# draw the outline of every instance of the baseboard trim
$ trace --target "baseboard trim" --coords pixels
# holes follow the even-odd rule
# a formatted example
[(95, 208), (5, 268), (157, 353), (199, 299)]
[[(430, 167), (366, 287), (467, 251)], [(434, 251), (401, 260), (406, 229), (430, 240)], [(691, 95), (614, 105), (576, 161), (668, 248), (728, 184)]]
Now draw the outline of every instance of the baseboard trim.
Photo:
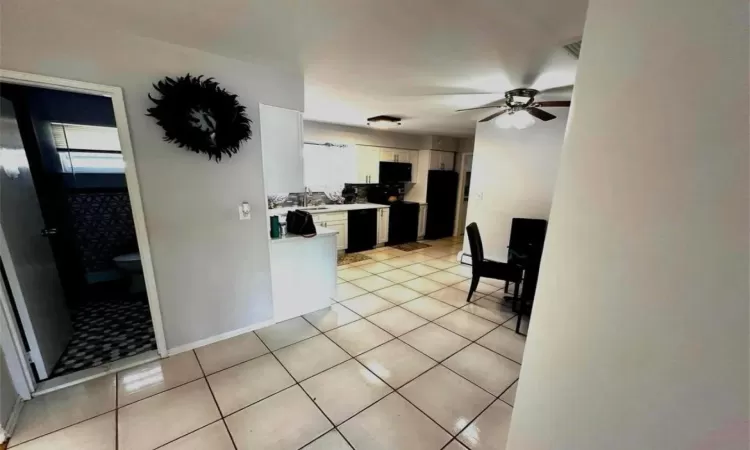
[(0, 433), (2, 433), (2, 436), (0, 436), (0, 443), (7, 441), (13, 434), (19, 419), (24, 403), (23, 399), (19, 396), (17, 398), (6, 424), (3, 424), (0, 428)]
[(32, 393), (32, 397), (35, 397), (56, 391), (115, 373), (160, 359), (157, 350), (152, 350), (134, 356), (128, 357), (99, 366), (86, 369), (58, 377), (43, 381), (37, 385), (36, 390)]
[(169, 349), (167, 353), (169, 357), (172, 356), (199, 348), (208, 345), (241, 335), (276, 323), (273, 319), (254, 324), (250, 326), (211, 337), (190, 343), (182, 345)]
[[(470, 265), (472, 264), (471, 259), (471, 255), (468, 253), (461, 251), (457, 253), (456, 259), (459, 263), (463, 264)], [(468, 257), (468, 262), (464, 262), (464, 257)]]

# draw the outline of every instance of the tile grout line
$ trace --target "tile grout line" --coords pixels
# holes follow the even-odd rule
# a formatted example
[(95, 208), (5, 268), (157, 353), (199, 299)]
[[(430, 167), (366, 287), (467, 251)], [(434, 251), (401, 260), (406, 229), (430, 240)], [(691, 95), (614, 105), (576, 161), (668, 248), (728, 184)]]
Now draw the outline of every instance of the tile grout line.
[[(402, 336), (412, 332), (427, 325), (431, 323), (449, 332), (468, 340), (470, 343), (444, 358), (440, 361), (438, 361), (428, 355), (425, 354), (415, 347), (414, 347), (407, 342), (403, 340), (399, 337), (394, 336), (394, 339), (398, 340), (406, 345), (431, 359), (441, 366), (472, 384), (477, 387), (491, 395), (499, 399), (499, 396), (495, 396), (495, 394), (488, 391), (462, 375), (456, 372), (450, 368), (444, 365), (443, 363), (461, 351), (465, 349), (471, 345), (471, 344), (475, 344), (492, 352), (498, 355), (515, 363), (521, 365), (507, 357), (496, 352), (477, 343), (478, 340), (502, 326), (502, 324), (499, 325), (494, 322), (487, 320), (495, 325), (492, 329), (491, 329), (474, 340), (468, 339), (453, 331), (446, 328), (435, 322), (437, 320), (450, 314), (451, 314), (457, 310), (462, 310), (462, 308), (456, 308), (452, 305), (448, 304), (450, 306), (454, 308), (454, 310), (450, 312), (440, 316), (432, 320), (428, 320), (426, 323), (415, 328), (401, 335)], [(389, 341), (372, 348), (367, 351), (362, 353), (363, 354), (373, 350), (393, 340)], [(376, 324), (368, 320), (366, 316), (362, 318), (379, 328)], [(515, 382), (515, 381), (509, 385), (503, 392), (503, 393), (512, 386)], [(503, 322), (503, 324), (513, 319), (515, 316)], [(413, 379), (403, 385), (402, 387), (414, 380)], [(387, 332), (387, 330), (382, 330), (384, 331), (392, 336), (392, 334)], [(437, 299), (433, 299), (433, 300), (441, 301)], [(404, 302), (405, 304), (410, 302)], [(428, 369), (432, 371), (432, 368)], [(395, 306), (400, 306), (399, 304)], [(500, 396), (503, 394), (501, 392)], [(410, 301), (417, 300), (415, 299)], [(427, 320), (423, 317), (423, 319)]]
[(183, 438), (196, 433), (208, 427), (221, 421), (221, 419), (219, 419), (206, 424), (201, 426), (185, 434), (175, 438), (169, 441), (154, 448), (153, 450), (157, 450), (162, 448), (175, 442)]
[[(394, 388), (379, 376), (373, 372), (366, 366), (362, 362), (357, 359), (357, 357), (395, 340), (398, 340), (404, 343), (418, 352), (424, 354), (417, 349), (402, 341), (385, 330), (382, 330), (394, 338), (386, 342), (364, 352), (352, 358), (366, 370), (380, 380), (385, 386), (389, 387), (392, 391), (361, 410), (355, 413), (335, 427), (344, 438), (345, 439), (344, 433), (339, 430), (340, 426), (347, 422), (386, 398), (395, 393), (421, 413), (433, 422), (440, 428), (447, 432), (451, 438), (448, 442), (448, 445), (458, 434), (454, 436), (450, 431), (445, 429), (438, 422), (403, 395), (399, 390), (400, 389), (422, 376), (422, 375), (438, 366), (441, 366), (454, 373), (452, 370), (442, 365), (442, 363), (435, 360), (426, 355), (424, 355), (436, 362), (437, 364), (431, 367), (427, 370), (418, 374), (413, 378), (404, 383), (398, 388)], [(469, 421), (464, 429), (476, 420), (482, 412), (488, 408), (497, 400), (492, 393), (490, 393), (474, 383), (459, 374), (456, 374), (470, 383), (476, 386), (485, 392), (493, 396), (493, 400), (487, 405), (487, 407)], [(331, 339), (335, 345), (339, 346), (344, 351), (348, 354), (348, 352)], [(468, 345), (458, 350), (460, 351), (469, 346)], [(347, 443), (351, 446), (351, 444), (347, 439)], [(303, 390), (305, 389), (300, 386)]]
[[(439, 319), (455, 312), (459, 310), (472, 315), (488, 322), (492, 323), (496, 325), (502, 326), (515, 318), (517, 318), (518, 314), (515, 314), (511, 317), (499, 323), (473, 313), (470, 311), (463, 309), (468, 305), (474, 304), (477, 300), (490, 298), (490, 301), (499, 305), (503, 303), (495, 299), (492, 294), (504, 289), (502, 287), (496, 290), (489, 294), (482, 294), (475, 292), (474, 295), (478, 295), (478, 298), (470, 302), (466, 302), (466, 305), (461, 307), (457, 307), (451, 304), (430, 296), (432, 294), (441, 290), (449, 287), (453, 287), (457, 284), (462, 283), (467, 280), (463, 280), (463, 281), (449, 285), (445, 285), (445, 287), (429, 293), (430, 294), (421, 294), (421, 296), (416, 299), (409, 300), (400, 304), (396, 304), (388, 300), (378, 296), (376, 291), (365, 291), (368, 293), (377, 296), (382, 299), (394, 304), (396, 306), (401, 307), (407, 311), (418, 316), (425, 320), (428, 320), (429, 323), (433, 323), (438, 326), (444, 329), (460, 336), (463, 338), (469, 339), (459, 334), (436, 322)], [(440, 316), (432, 320), (426, 318), (403, 307), (404, 304), (409, 303), (425, 297), (436, 300), (455, 309), (450, 312)], [(481, 336), (476, 340), (469, 340), (486, 349), (492, 351), (497, 354), (515, 363), (520, 365), (521, 363), (516, 361), (481, 344), (477, 342), (477, 341), (491, 332), (496, 330), (499, 326), (496, 326), (488, 332)], [(362, 296), (367, 294), (362, 294), (362, 295), (353, 297), (349, 299), (340, 301), (334, 300), (337, 303), (343, 306), (355, 313), (359, 315), (356, 311), (351, 310), (352, 309), (343, 304), (344, 302), (355, 299)], [(393, 308), (388, 308), (388, 309), (371, 314), (367, 316), (359, 316), (366, 320), (368, 317), (391, 309)], [(395, 283), (390, 287), (398, 285), (408, 289), (408, 286), (402, 286), (404, 283)], [(404, 334), (406, 334), (428, 324), (423, 324), (416, 328), (415, 328)], [(424, 278), (424, 276), (416, 278)], [(438, 282), (436, 283), (443, 284)], [(387, 287), (382, 289), (389, 288)], [(370, 322), (374, 324), (374, 322)], [(342, 325), (344, 326), (348, 324)]]
[(194, 348), (192, 351), (194, 356), (197, 361), (205, 382), (214, 401), (221, 420), (229, 436), (233, 446), (235, 450), (237, 450), (237, 446), (225, 420), (224, 419), (224, 415), (212, 389), (207, 377), (205, 370), (203, 368), (199, 358), (198, 357), (197, 353)]
[[(465, 307), (456, 307), (450, 303), (444, 302), (436, 298), (429, 296), (433, 293), (438, 291), (434, 291), (429, 294), (423, 294), (419, 298), (407, 301), (400, 304), (396, 304), (386, 299), (380, 298), (391, 303), (396, 307), (400, 307), (408, 312), (416, 315), (424, 320), (427, 320), (427, 323), (421, 325), (401, 335), (402, 336), (423, 327), (428, 324), (431, 323), (450, 332), (470, 341), (471, 343), (475, 343), (477, 345), (503, 357), (515, 363), (520, 365), (520, 363), (479, 343), (478, 344), (478, 340), (512, 320), (517, 317), (518, 314), (516, 314), (504, 321), (498, 324), (498, 323), (478, 315), (474, 314), (469, 311), (463, 309)], [(486, 321), (491, 323), (495, 326), (487, 332), (482, 335), (478, 338), (474, 340), (470, 339), (451, 330), (437, 322), (436, 321), (448, 315), (452, 314), (457, 311), (461, 311), (472, 315)], [(447, 305), (455, 309), (436, 318), (431, 320), (426, 318), (403, 307), (403, 305), (417, 300), (425, 297), (434, 300)], [(360, 315), (360, 317), (377, 326), (377, 324), (368, 319), (368, 317), (393, 309), (393, 307), (380, 311), (371, 314), (367, 316), (363, 316), (343, 304), (344, 302), (355, 299), (362, 296), (367, 294), (362, 294), (362, 295), (345, 300), (337, 303), (346, 308), (350, 310), (356, 314)], [(466, 305), (474, 304), (477, 300), (486, 298), (491, 296), (490, 294), (486, 294), (481, 296), (472, 302), (467, 302)], [(377, 296), (376, 291), (366, 291), (369, 293)], [(396, 283), (392, 286), (398, 285), (401, 286), (403, 283)], [(469, 346), (468, 345), (461, 348), (461, 350)], [(494, 300), (490, 300), (496, 303), (501, 304)], [(451, 354), (447, 359), (452, 356), (456, 353)], [(445, 286), (447, 287), (451, 287), (455, 285)], [(394, 338), (400, 339), (400, 336)], [(462, 283), (460, 282), (455, 284)], [(349, 324), (345, 324), (344, 326)]]
[[(254, 405), (272, 396), (282, 392), (286, 390), (311, 378), (331, 369), (347, 362), (353, 359), (363, 365), (357, 358), (362, 355), (378, 348), (392, 342), (392, 341), (397, 340), (405, 344), (411, 348), (427, 357), (436, 363), (435, 366), (430, 367), (427, 371), (421, 373), (414, 378), (408, 381), (401, 386), (402, 387), (414, 380), (428, 371), (439, 365), (442, 366), (448, 370), (479, 388), (483, 390), (491, 395), (494, 395), (483, 388), (477, 385), (470, 380), (467, 379), (446, 366), (443, 366), (442, 362), (448, 359), (468, 346), (463, 347), (457, 351), (447, 357), (441, 361), (437, 361), (433, 358), (423, 353), (419, 350), (404, 341), (401, 340), (400, 337), (393, 336), (393, 335), (385, 330), (383, 330), (385, 332), (392, 336), (393, 338), (366, 351), (356, 356), (351, 356), (351, 354), (342, 348), (334, 341), (328, 336), (324, 336), (336, 345), (350, 357), (348, 359), (317, 373), (297, 382), (293, 385), (291, 385), (276, 392), (262, 398), (250, 404), (249, 404), (238, 410), (233, 412), (227, 416), (235, 414), (242, 410)], [(134, 404), (150, 398), (161, 394), (178, 388), (197, 381), (202, 378), (205, 379), (208, 386), (213, 396), (213, 393), (208, 382), (207, 377), (208, 377), (203, 370), (202, 366), (199, 359), (195, 353), (196, 359), (198, 363), (202, 373), (204, 374), (203, 376), (187, 382), (160, 392), (144, 398), (125, 405), (121, 407), (124, 408)], [(68, 428), (93, 419), (109, 413), (109, 412), (118, 411), (122, 408), (117, 407), (115, 410), (111, 410), (76, 423), (72, 424), (60, 429), (52, 431), (43, 435), (24, 442), (29, 442), (50, 434), (60, 431), (66, 428)], [(211, 375), (237, 366), (245, 363), (259, 358), (266, 355), (271, 354), (275, 357), (274, 353), (270, 351), (269, 352), (255, 357), (237, 364), (213, 373)], [(158, 447), (160, 448), (166, 445), (179, 439), (202, 429), (214, 423), (218, 422), (218, 420), (201, 427), (190, 432), (180, 436)], [(322, 332), (316, 335), (309, 338), (306, 338), (293, 344), (280, 348), (277, 351), (290, 346), (313, 338), (322, 335), (326, 335)], [(224, 420), (225, 418), (221, 412), (217, 402), (217, 408), (219, 408), (219, 413), (222, 418), (220, 420), (224, 421), (224, 424), (230, 434), (230, 438), (235, 446), (233, 437), (229, 431), (226, 423)], [(422, 327), (432, 322), (428, 321), (428, 322), (414, 329), (409, 331), (410, 332)], [(287, 368), (276, 358), (279, 363), (285, 369)], [(519, 380), (515, 380), (506, 390), (510, 388), (514, 383)], [(369, 322), (382, 330), (381, 328), (372, 322), (368, 321)], [(364, 317), (357, 320), (368, 320)], [(268, 348), (265, 343), (261, 340), (261, 341), (268, 350)], [(498, 327), (494, 327), (490, 332), (495, 330)], [(445, 330), (455, 334), (452, 330)], [(436, 320), (444, 316), (440, 316), (434, 320)], [(355, 414), (356, 416), (358, 414), (363, 411), (360, 411)], [(296, 381), (294, 377), (291, 378)], [(501, 397), (504, 394), (500, 394)], [(479, 338), (481, 339), (484, 335)], [(214, 401), (216, 402), (215, 396)], [(386, 385), (391, 386), (386, 383)], [(378, 400), (379, 402), (382, 398)], [(512, 405), (508, 405), (512, 407)], [(393, 390), (396, 391), (396, 389)], [(336, 327), (339, 328), (341, 327)], [(504, 355), (499, 355), (502, 356)], [(499, 395), (498, 398), (499, 400)], [(503, 402), (506, 403), (508, 402)]]
[[(427, 320), (427, 323), (421, 325), (413, 329), (406, 333), (402, 334), (402, 336), (425, 326), (431, 323), (451, 333), (455, 334), (460, 337), (469, 341), (470, 343), (447, 356), (440, 361), (438, 361), (428, 355), (425, 354), (415, 347), (414, 347), (407, 342), (398, 337), (393, 336), (395, 340), (396, 339), (422, 354), (423, 354), (434, 361), (439, 365), (472, 384), (490, 395), (495, 396), (495, 394), (488, 391), (462, 375), (456, 372), (447, 366), (443, 365), (443, 362), (446, 361), (461, 351), (465, 349), (471, 345), (471, 344), (475, 344), (492, 352), (496, 354), (517, 364), (518, 363), (505, 356), (498, 353), (477, 343), (477, 341), (493, 331), (497, 329), (507, 322), (513, 319), (516, 316), (514, 316), (498, 325), (497, 323), (490, 321), (479, 316), (475, 316), (492, 323), (497, 326), (495, 326), (487, 332), (480, 336), (475, 340), (468, 339), (465, 337), (445, 327), (440, 324), (435, 322), (439, 319), (453, 313), (457, 310), (463, 310), (463, 308), (457, 308), (452, 305), (433, 298), (428, 295), (423, 295), (419, 298), (427, 297), (445, 304), (455, 309), (451, 311), (436, 318), (432, 320), (429, 320), (421, 316), (424, 320)], [(387, 343), (392, 341), (391, 339), (387, 342), (379, 345), (370, 349), (366, 352), (361, 353), (363, 354), (373, 350)], [(368, 320), (366, 316), (361, 318), (367, 321), (379, 328), (381, 328), (376, 324)], [(414, 299), (407, 302), (402, 303), (402, 305), (408, 303), (418, 299)], [(387, 333), (393, 335), (386, 330), (382, 329)], [(375, 295), (374, 292), (369, 292), (367, 293), (371, 293)], [(472, 314), (467, 311), (463, 311), (470, 314)], [(404, 308), (407, 311), (412, 312), (405, 308)], [(400, 283), (396, 283), (393, 285), (400, 284)], [(467, 302), (468, 305), (471, 302)], [(345, 307), (347, 305), (341, 305)], [(514, 383), (511, 383), (510, 387)], [(400, 305), (394, 305), (397, 306), (402, 306)], [(479, 298), (484, 298), (483, 296)], [(414, 381), (410, 380), (409, 382)], [(383, 299), (387, 301), (389, 300)], [(338, 303), (341, 304), (341, 302)]]
[(119, 376), (115, 373), (115, 450), (119, 450)]
[[(372, 373), (369, 369), (356, 358), (377, 348), (384, 345), (396, 340), (405, 344), (419, 353), (424, 355), (425, 354), (420, 351), (398, 337), (383, 329), (373, 322), (367, 319), (367, 317), (374, 315), (380, 312), (382, 312), (401, 306), (406, 303), (416, 300), (416, 299), (411, 300), (400, 304), (396, 304), (388, 300), (382, 299), (394, 305), (394, 306), (385, 310), (379, 311), (368, 316), (363, 316), (356, 312), (351, 310), (344, 305), (341, 305), (355, 314), (361, 318), (351, 322), (331, 329), (325, 332), (322, 332), (305, 318), (303, 316), (299, 316), (319, 332), (319, 333), (314, 336), (309, 337), (288, 345), (280, 348), (275, 351), (281, 350), (295, 344), (311, 339), (320, 335), (324, 335), (332, 342), (336, 345), (350, 357), (347, 360), (330, 367), (316, 374), (310, 376), (299, 382), (296, 381), (296, 380), (276, 356), (257, 334), (256, 335), (261, 342), (266, 348), (268, 351), (268, 353), (263, 354), (218, 371), (211, 374), (212, 375), (239, 365), (253, 360), (266, 355), (270, 353), (274, 358), (285, 370), (295, 382), (295, 384), (276, 392), (240, 409), (228, 415), (230, 416), (237, 413), (242, 410), (247, 408), (268, 398), (292, 387), (298, 384), (303, 391), (318, 408), (329, 421), (333, 425), (333, 429), (338, 430), (338, 426), (334, 425), (330, 419), (314, 401), (304, 389), (300, 384), (302, 382), (315, 376), (319, 375), (324, 372), (328, 370), (351, 360), (354, 360), (361, 365), (370, 372)], [(351, 356), (352, 355), (345, 350), (329, 337), (326, 333), (363, 319), (390, 335), (394, 338), (389, 340), (355, 356)], [(442, 360), (443, 361), (437, 361), (427, 355), (426, 356), (437, 363), (426, 371), (421, 373), (414, 378), (401, 385), (399, 389), (405, 386), (421, 376), (428, 371), (433, 369), (438, 366), (442, 366), (443, 367), (467, 381), (493, 396), (495, 398), (480, 414), (483, 412), (498, 400), (502, 401), (513, 409), (513, 406), (504, 401), (499, 398), (516, 383), (518, 382), (518, 378), (506, 388), (501, 394), (497, 396), (487, 391), (482, 387), (477, 385), (470, 380), (455, 372), (446, 366), (445, 367), (442, 363), (453, 356), (457, 353), (463, 350), (473, 343), (474, 343), (503, 357), (517, 364), (520, 364), (505, 356), (496, 352), (477, 343), (478, 340), (500, 327), (514, 318), (514, 316), (498, 325), (493, 322), (496, 326), (475, 340), (466, 339), (470, 341), (470, 343)], [(214, 394), (207, 379), (208, 376), (203, 369), (199, 359), (195, 350), (192, 350), (193, 354), (197, 361), (202, 372), (203, 376), (179, 385), (144, 398), (128, 404), (123, 406), (123, 408), (127, 407), (131, 405), (155, 396), (186, 385), (190, 383), (194, 382), (202, 378), (205, 380), (210, 392), (219, 412), (221, 419), (220, 419), (224, 424), (226, 429), (236, 450), (236, 444), (232, 435), (228, 428), (228, 425), (226, 424), (225, 417), (222, 413)], [(105, 412), (81, 421), (75, 423), (62, 428), (58, 429), (37, 437), (23, 442), (26, 443), (48, 435), (62, 430), (96, 418), (114, 411), (116, 416), (115, 427), (116, 425), (116, 449), (118, 444), (118, 437), (119, 413), (120, 408), (117, 403), (119, 401), (119, 397), (117, 391), (118, 382), (117, 379), (117, 375), (115, 372), (115, 390), (116, 388), (115, 409), (111, 410)], [(425, 319), (417, 314), (415, 314), (428, 322), (407, 332), (402, 334), (401, 336), (409, 333), (430, 323), (434, 323), (435, 325), (461, 337), (467, 339), (463, 336), (459, 335), (451, 330), (448, 329), (435, 322), (437, 320), (441, 318), (458, 310), (463, 310), (463, 307), (459, 308), (429, 296), (429, 294), (425, 294), (419, 293), (422, 295), (418, 298), (427, 297), (436, 300), (451, 306), (454, 310), (446, 314), (440, 316), (432, 320)], [(414, 405), (399, 392), (398, 389), (394, 389), (387, 383), (381, 379), (386, 385), (394, 391), (379, 399), (375, 402), (347, 419), (339, 425), (339, 426), (348, 421), (370, 407), (376, 404), (393, 393), (394, 392), (398, 393), (401, 397), (430, 419), (437, 424), (430, 416), (425, 413), (420, 409)], [(217, 422), (217, 420), (201, 427), (177, 438), (171, 441), (160, 446), (159, 448), (164, 446), (179, 439), (202, 429)], [(492, 296), (490, 294), (484, 294), (476, 300)], [(452, 285), (443, 285), (446, 287), (451, 287), (457, 284), (461, 283), (466, 280), (461, 281)], [(450, 435), (453, 436), (452, 434), (443, 428), (438, 423), (438, 426), (444, 430)], [(459, 440), (456, 438), (452, 438), (446, 445), (446, 446), (450, 444), (453, 440)], [(368, 291), (362, 288), (360, 288), (367, 292), (376, 295), (374, 291)], [(339, 432), (349, 445), (351, 445), (347, 439), (346, 439), (340, 431)], [(390, 286), (401, 285), (403, 283), (395, 283), (391, 282), (394, 283)], [(477, 415), (467, 426), (471, 424), (478, 417)], [(404, 266), (400, 268), (394, 267), (394, 270), (398, 269), (402, 269), (408, 266)], [(316, 440), (329, 432), (330, 430), (315, 439)], [(414, 279), (423, 278), (426, 276), (418, 276)], [(401, 308), (413, 314), (414, 313), (405, 308)], [(492, 292), (494, 293), (502, 289), (502, 288)], [(380, 377), (373, 373), (378, 379), (380, 379)], [(493, 302), (498, 303), (493, 297)], [(488, 320), (480, 316), (476, 316), (486, 320)], [(337, 303), (341, 304), (341, 302), (334, 300)], [(416, 264), (420, 264), (424, 262), (414, 263)], [(442, 259), (440, 258), (431, 258), (434, 259)], [(446, 271), (444, 270), (442, 269), (438, 271)], [(464, 312), (471, 313), (464, 310)], [(380, 260), (375, 262), (381, 262)], [(441, 284), (443, 283), (435, 282)], [(407, 288), (407, 286), (402, 286)], [(378, 274), (371, 274), (374, 275)]]
[[(328, 420), (332, 427), (332, 429), (337, 429), (336, 425), (330, 418), (315, 401), (305, 389), (301, 385), (281, 362), (278, 358), (270, 349), (265, 342), (264, 343), (260, 337), (256, 335), (266, 347), (273, 356), (279, 365), (287, 372), (290, 377), (295, 383), (291, 386), (286, 389), (296, 386), (300, 387), (299, 388), (316, 407), (324, 417)], [(327, 430), (312, 441), (316, 440), (331, 431)], [(342, 435), (342, 436), (347, 443), (351, 448), (354, 448), (348, 440)], [(302, 445), (301, 449), (310, 444), (309, 443)], [(301, 317), (306, 321), (303, 316), (299, 316)]]
[[(66, 426), (40, 435), (17, 444), (14, 443), (13, 445), (8, 447), (8, 450), (16, 447), (39, 439), (74, 426), (79, 425), (90, 420), (98, 418), (115, 411), (115, 408), (95, 415), (91, 417), (74, 423)], [(8, 442), (9, 444), (12, 440), (12, 435)]]

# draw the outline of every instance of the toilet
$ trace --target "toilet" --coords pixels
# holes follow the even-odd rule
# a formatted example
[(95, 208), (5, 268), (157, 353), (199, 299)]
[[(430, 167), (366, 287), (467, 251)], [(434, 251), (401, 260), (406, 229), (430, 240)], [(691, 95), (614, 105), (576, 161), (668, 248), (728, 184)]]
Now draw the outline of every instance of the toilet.
[(117, 256), (113, 260), (115, 266), (123, 272), (129, 279), (129, 293), (141, 293), (146, 291), (145, 282), (139, 253), (135, 252)]

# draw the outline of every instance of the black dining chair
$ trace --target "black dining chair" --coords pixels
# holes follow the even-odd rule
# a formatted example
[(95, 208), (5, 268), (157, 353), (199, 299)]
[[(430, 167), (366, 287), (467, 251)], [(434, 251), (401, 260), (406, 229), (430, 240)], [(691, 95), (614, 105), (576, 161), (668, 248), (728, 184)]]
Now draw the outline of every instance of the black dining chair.
[(476, 223), (472, 223), (466, 227), (470, 246), (472, 262), (472, 280), (467, 302), (469, 302), (477, 287), (481, 277), (496, 279), (514, 283), (514, 309), (518, 298), (519, 288), (523, 275), (522, 269), (516, 265), (484, 259), (483, 247), (480, 233)]

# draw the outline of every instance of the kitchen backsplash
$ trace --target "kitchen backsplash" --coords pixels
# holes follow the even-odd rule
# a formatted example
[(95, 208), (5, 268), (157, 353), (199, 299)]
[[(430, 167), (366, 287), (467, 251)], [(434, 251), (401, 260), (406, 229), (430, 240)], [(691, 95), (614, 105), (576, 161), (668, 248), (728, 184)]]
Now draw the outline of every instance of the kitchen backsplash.
[[(292, 207), (299, 206), (303, 204), (304, 193), (291, 193), (287, 194), (283, 194), (269, 195), (267, 199), (269, 209), (275, 208)], [(321, 192), (312, 192), (309, 196), (309, 205), (333, 204), (338, 203), (331, 198), (336, 194)], [(357, 196), (356, 203), (366, 203), (368, 188), (373, 185), (364, 184), (348, 184), (345, 186), (350, 186), (355, 188), (357, 192)], [(335, 193), (339, 195), (340, 193)]]

